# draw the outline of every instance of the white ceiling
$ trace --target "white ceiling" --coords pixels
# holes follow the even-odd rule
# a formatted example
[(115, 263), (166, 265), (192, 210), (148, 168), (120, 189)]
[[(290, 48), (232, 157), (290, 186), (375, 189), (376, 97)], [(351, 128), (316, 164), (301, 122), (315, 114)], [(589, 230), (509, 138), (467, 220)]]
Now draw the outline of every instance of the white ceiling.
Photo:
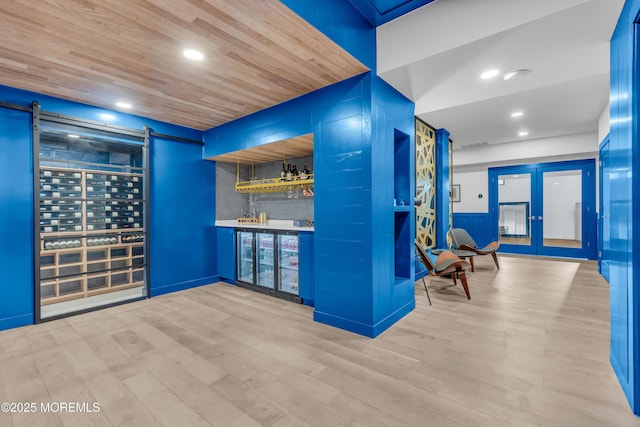
[[(599, 117), (607, 103), (609, 91), (609, 41), (624, 2), (620, 0), (439, 0), (392, 21), (378, 28), (378, 74), (416, 104), (416, 115), (434, 127), (448, 129), (456, 150), (464, 146), (506, 143), (597, 131)], [(515, 69), (531, 69), (532, 73), (524, 79), (504, 81), (502, 75)], [(491, 68), (500, 69), (501, 75), (491, 80), (481, 80), (478, 75)], [(515, 110), (524, 111), (524, 117), (515, 120), (509, 116)], [(530, 132), (525, 138), (517, 135), (522, 129)]]

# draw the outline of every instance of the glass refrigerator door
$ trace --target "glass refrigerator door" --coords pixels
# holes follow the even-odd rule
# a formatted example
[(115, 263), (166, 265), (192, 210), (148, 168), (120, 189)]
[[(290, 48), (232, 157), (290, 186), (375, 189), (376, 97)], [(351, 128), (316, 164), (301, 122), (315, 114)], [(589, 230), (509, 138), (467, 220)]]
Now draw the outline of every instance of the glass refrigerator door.
[(274, 235), (270, 233), (256, 233), (256, 252), (257, 274), (257, 285), (273, 289), (275, 288), (274, 271)]
[(247, 283), (253, 284), (253, 244), (254, 236), (253, 232), (245, 232), (239, 231), (237, 234), (238, 260), (238, 280)]
[(278, 236), (278, 272), (279, 290), (290, 294), (299, 295), (298, 254), (298, 244), (299, 240), (297, 235), (286, 235), (282, 234)]

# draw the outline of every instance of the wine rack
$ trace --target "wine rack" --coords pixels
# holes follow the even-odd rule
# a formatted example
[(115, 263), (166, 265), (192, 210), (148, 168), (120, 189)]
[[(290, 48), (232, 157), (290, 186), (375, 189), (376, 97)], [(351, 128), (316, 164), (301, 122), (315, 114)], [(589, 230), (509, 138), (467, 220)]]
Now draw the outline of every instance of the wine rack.
[(297, 179), (289, 181), (282, 181), (281, 178), (272, 178), (259, 180), (243, 181), (236, 182), (235, 186), (236, 192), (243, 193), (251, 193), (255, 194), (266, 193), (285, 192), (290, 190), (307, 189), (313, 189), (314, 179), (314, 175), (310, 173), (306, 179)]
[(143, 178), (143, 174), (40, 167), (40, 286), (41, 304), (46, 305), (136, 287), (144, 286), (145, 275)]

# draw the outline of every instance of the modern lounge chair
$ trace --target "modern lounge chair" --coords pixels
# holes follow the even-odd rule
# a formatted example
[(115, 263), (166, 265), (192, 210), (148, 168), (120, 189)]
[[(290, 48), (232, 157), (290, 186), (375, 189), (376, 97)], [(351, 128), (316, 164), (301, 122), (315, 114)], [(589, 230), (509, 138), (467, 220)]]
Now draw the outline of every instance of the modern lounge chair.
[[(415, 251), (415, 260), (417, 268), (420, 273), (424, 288), (428, 299), (429, 305), (432, 305), (428, 289), (426, 284), (424, 268), (426, 268), (425, 263), (421, 260), (421, 256), (418, 250), (418, 244), (419, 244), (417, 239), (415, 239), (416, 248)], [(428, 275), (428, 271), (427, 269), (427, 273)]]
[[(457, 277), (461, 282), (467, 298), (470, 299), (470, 295), (465, 270), (471, 267), (469, 263), (461, 259), (456, 255), (449, 251), (444, 251), (439, 255), (434, 264), (431, 260), (422, 247), (416, 238), (415, 243), (416, 250), (420, 260), (430, 275), (436, 277), (449, 276), (453, 279), (454, 287), (457, 283)], [(429, 296), (423, 274), (423, 283), (427, 292), (427, 296)]]
[(460, 250), (471, 251), (478, 255), (491, 255), (493, 258), (498, 271), (500, 268), (496, 252), (499, 247), (499, 242), (495, 241), (490, 243), (484, 247), (480, 249), (476, 243), (466, 230), (459, 228), (452, 228), (450, 231), (451, 236), (456, 250)]

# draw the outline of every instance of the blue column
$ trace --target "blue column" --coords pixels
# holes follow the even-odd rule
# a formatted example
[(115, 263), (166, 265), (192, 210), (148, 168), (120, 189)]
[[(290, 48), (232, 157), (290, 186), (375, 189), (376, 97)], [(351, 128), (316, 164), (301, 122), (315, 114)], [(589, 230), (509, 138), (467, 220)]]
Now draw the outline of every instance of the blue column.
[(445, 129), (438, 129), (436, 132), (436, 245), (439, 249), (447, 247), (446, 239), (446, 235), (450, 227), (450, 166), (449, 139), (450, 133)]

